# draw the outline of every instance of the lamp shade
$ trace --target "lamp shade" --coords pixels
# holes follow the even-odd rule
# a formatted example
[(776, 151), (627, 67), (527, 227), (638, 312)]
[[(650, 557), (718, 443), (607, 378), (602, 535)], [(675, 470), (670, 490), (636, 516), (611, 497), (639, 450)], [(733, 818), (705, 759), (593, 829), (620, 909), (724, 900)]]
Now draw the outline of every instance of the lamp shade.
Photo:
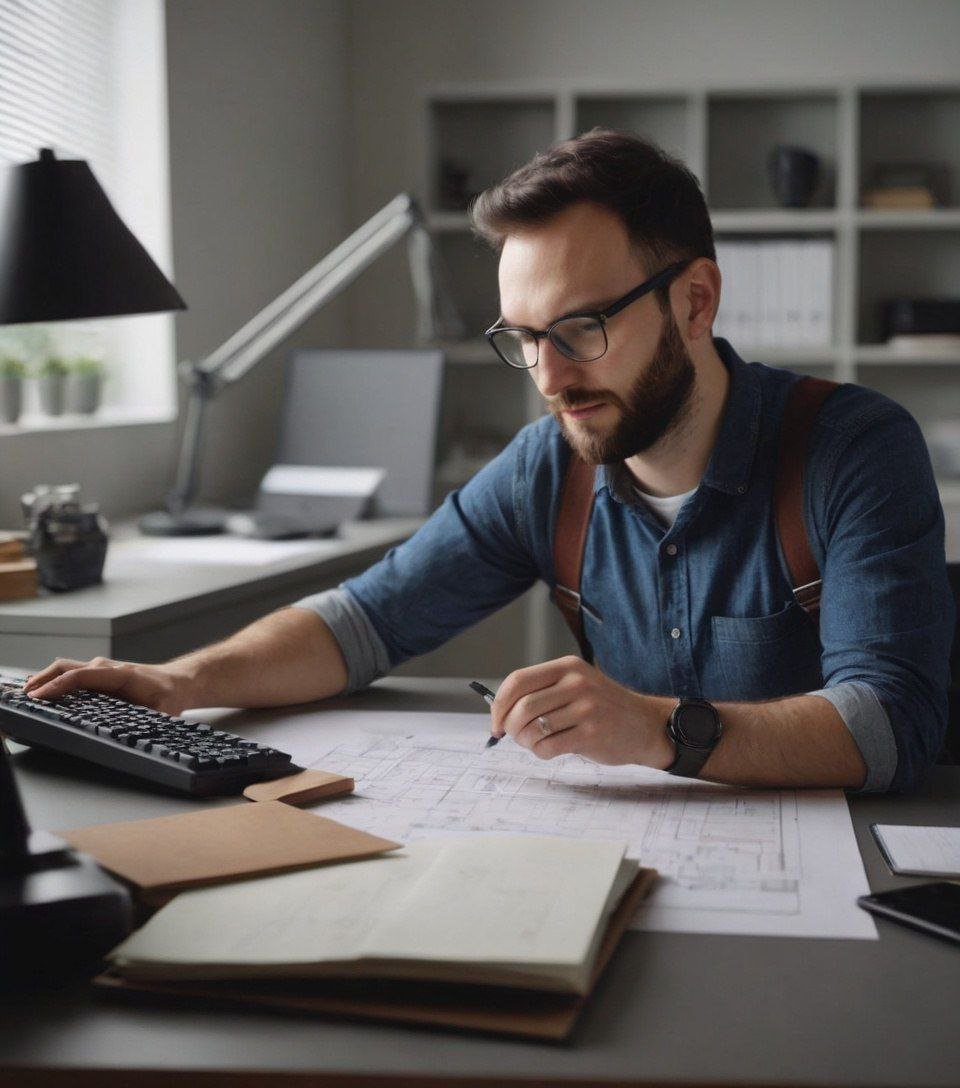
[(0, 215), (0, 325), (150, 313), (186, 308), (182, 298), (117, 214), (85, 161), (58, 160), (51, 149), (42, 149), (38, 160), (10, 168)]

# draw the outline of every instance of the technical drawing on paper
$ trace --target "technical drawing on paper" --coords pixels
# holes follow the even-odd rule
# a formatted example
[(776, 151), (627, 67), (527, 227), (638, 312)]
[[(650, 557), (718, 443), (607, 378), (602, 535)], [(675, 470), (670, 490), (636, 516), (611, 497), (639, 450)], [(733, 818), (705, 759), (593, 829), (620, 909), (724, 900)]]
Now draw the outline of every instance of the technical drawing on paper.
[[(851, 904), (868, 889), (845, 804), (839, 791), (745, 790), (670, 777), (659, 771), (598, 765), (574, 755), (543, 762), (507, 738), (494, 748), (483, 749), (483, 732), (471, 728), (468, 740), (454, 718), (483, 718), (478, 715), (385, 715), (404, 729), (365, 729), (363, 716), (339, 711), (353, 719), (348, 728), (332, 728), (328, 715), (313, 741), (310, 764), (354, 777), (356, 788), (353, 796), (323, 804), (323, 815), (403, 843), (426, 837), (478, 833), (547, 834), (626, 841), (631, 855), (659, 871), (662, 881), (637, 922), (644, 928), (702, 931), (811, 934), (811, 928), (826, 925), (831, 912), (816, 900), (837, 887), (853, 909), (846, 916), (850, 932), (837, 932), (837, 923), (826, 936), (875, 936), (875, 927)], [(441, 729), (432, 717), (460, 728)], [(808, 825), (806, 852), (802, 847), (804, 823)]]

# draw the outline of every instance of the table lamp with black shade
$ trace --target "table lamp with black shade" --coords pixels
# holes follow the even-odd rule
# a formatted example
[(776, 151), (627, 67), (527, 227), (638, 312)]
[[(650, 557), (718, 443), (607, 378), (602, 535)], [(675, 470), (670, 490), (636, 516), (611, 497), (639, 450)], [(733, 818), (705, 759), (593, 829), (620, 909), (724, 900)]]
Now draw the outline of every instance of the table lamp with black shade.
[[(185, 309), (183, 300), (118, 215), (85, 161), (57, 159), (51, 149), (42, 149), (36, 161), (14, 166), (7, 172), (0, 215), (0, 325), (64, 321)], [(4, 744), (0, 737), (0, 956), (6, 977), (55, 975), (71, 966), (91, 966), (130, 929), (130, 894), (91, 860), (43, 831), (30, 832)], [(0, 683), (0, 705), (12, 682)]]
[(0, 218), (0, 325), (65, 321), (160, 312), (187, 308), (181, 297), (116, 212), (85, 161), (57, 159), (52, 149), (42, 149), (37, 160), (9, 168)]

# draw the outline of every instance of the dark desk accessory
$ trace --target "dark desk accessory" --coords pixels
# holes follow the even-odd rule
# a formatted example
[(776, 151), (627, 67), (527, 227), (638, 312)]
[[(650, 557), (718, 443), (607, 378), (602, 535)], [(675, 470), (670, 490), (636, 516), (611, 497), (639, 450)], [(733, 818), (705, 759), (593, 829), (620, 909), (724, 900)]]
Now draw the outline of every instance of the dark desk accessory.
[(125, 888), (106, 874), (89, 856), (73, 851), (66, 843), (45, 831), (30, 831), (4, 740), (0, 737), (0, 962), (3, 966), (0, 984), (28, 979), (57, 982), (61, 977), (79, 971), (93, 974), (101, 957), (128, 934), (132, 926), (131, 897)]
[(768, 169), (770, 184), (781, 206), (786, 207), (805, 207), (809, 205), (820, 178), (820, 159), (815, 153), (799, 147), (786, 145), (777, 145), (770, 152), (768, 158)]
[(96, 504), (81, 504), (78, 484), (52, 486), (39, 485), (21, 497), (21, 506), (29, 527), (29, 546), (36, 561), (39, 582), (46, 589), (57, 592), (80, 588), (101, 582), (108, 542), (108, 526)]

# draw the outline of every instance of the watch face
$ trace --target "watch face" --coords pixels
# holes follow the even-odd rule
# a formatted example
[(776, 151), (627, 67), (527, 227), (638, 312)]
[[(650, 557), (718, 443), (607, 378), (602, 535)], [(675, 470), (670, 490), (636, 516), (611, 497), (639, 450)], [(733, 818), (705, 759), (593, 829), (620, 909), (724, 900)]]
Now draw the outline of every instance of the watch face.
[(681, 706), (677, 715), (677, 731), (685, 743), (697, 747), (710, 747), (715, 741), (719, 732), (716, 711), (711, 707), (694, 703)]

